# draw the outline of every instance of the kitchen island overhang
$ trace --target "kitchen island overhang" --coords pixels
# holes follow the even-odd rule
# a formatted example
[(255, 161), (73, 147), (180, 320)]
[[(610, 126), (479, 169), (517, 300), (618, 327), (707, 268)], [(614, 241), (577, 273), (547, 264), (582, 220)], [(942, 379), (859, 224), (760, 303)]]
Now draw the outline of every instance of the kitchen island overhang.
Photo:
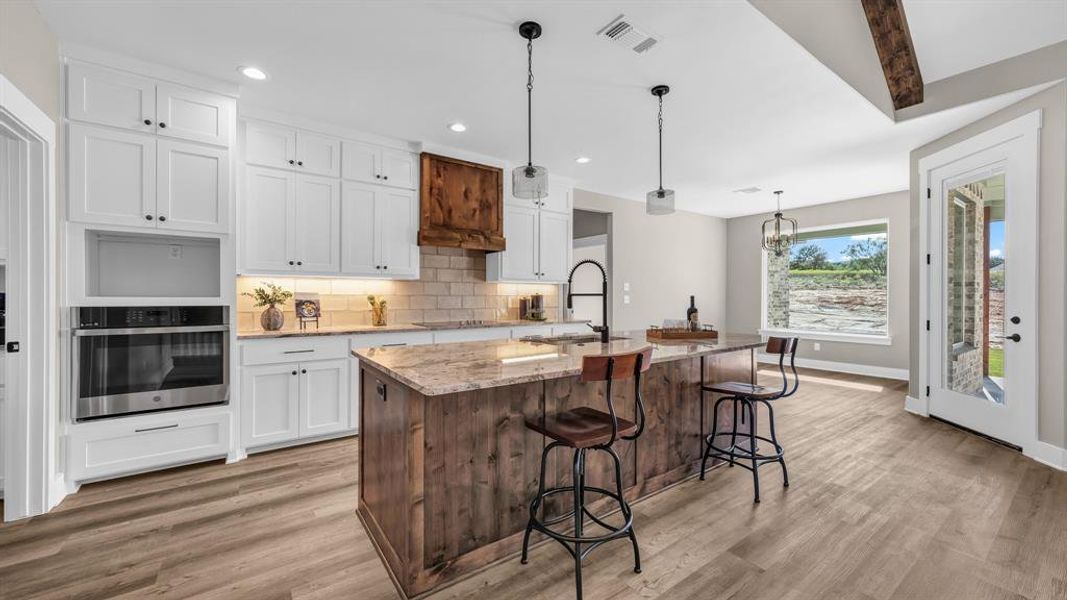
[[(526, 428), (525, 420), (580, 406), (604, 407), (604, 385), (579, 382), (582, 356), (632, 351), (653, 346), (652, 366), (642, 382), (647, 421), (644, 433), (636, 442), (618, 442), (615, 446), (622, 460), (625, 496), (631, 503), (698, 474), (704, 438), (710, 427), (711, 393), (701, 402), (700, 384), (730, 381), (755, 382), (755, 350), (763, 345), (758, 335), (722, 334), (716, 341), (651, 343), (639, 332), (609, 343), (553, 344), (507, 340), (421, 346), (369, 348), (352, 351), (360, 364), (360, 491), (357, 511), (399, 589), (408, 597), (418, 596), (460, 579), (489, 564), (519, 552), (531, 501), (536, 493), (540, 457), (546, 438)], [(571, 476), (571, 456), (563, 449), (551, 453), (547, 485), (566, 482)], [(614, 487), (611, 463), (590, 458), (586, 474), (590, 485)], [(614, 391), (620, 417), (634, 418), (633, 390), (619, 385)], [(544, 507), (548, 515), (566, 513), (566, 500), (559, 498)], [(720, 413), (720, 424), (729, 424), (733, 414)]]

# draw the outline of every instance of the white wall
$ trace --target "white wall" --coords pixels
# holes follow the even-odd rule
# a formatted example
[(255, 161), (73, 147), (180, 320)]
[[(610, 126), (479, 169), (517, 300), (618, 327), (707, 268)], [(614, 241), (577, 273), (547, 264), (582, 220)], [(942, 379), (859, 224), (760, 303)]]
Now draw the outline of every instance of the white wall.
[[(881, 219), (888, 219), (888, 289), (890, 346), (821, 341), (819, 352), (814, 351), (813, 342), (801, 340), (797, 355), (801, 358), (906, 370), (909, 365), (909, 239), (910, 235), (909, 194), (905, 191), (788, 210), (786, 216), (797, 219), (800, 228), (828, 226), (845, 223)], [(773, 215), (765, 214), (728, 219), (728, 287), (726, 301), (727, 321), (741, 332), (756, 332), (761, 324), (762, 264), (761, 223)]]
[[(694, 295), (703, 321), (715, 325), (720, 331), (736, 331), (725, 319), (726, 259), (726, 221), (721, 218), (680, 211), (671, 215), (659, 216), (646, 216), (644, 203), (577, 189), (574, 193), (574, 208), (611, 213), (612, 223), (610, 267), (613, 328), (618, 331), (643, 330), (668, 318), (684, 319), (690, 295)], [(623, 304), (623, 293), (630, 295), (631, 303)], [(630, 292), (622, 291), (625, 281), (631, 285)]]

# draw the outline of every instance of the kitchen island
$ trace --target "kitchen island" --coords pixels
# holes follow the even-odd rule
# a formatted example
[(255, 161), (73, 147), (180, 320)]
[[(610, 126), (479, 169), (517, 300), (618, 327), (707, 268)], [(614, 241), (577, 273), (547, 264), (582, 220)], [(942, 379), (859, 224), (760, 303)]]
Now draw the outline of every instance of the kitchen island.
[[(642, 381), (647, 427), (638, 440), (615, 443), (623, 464), (623, 487), (628, 501), (638, 500), (698, 473), (703, 439), (710, 427), (711, 395), (701, 403), (700, 382), (755, 381), (755, 349), (763, 346), (758, 336), (727, 334), (702, 342), (648, 342), (641, 331), (609, 343), (550, 343), (507, 340), (410, 347), (380, 347), (353, 351), (360, 364), (360, 491), (358, 513), (398, 587), (408, 597), (418, 596), (460, 578), (488, 564), (518, 552), (537, 485), (540, 457), (546, 438), (526, 428), (525, 420), (584, 405), (605, 409), (604, 384), (579, 382), (582, 356), (626, 352), (653, 345), (652, 365)], [(589, 485), (613, 487), (610, 459), (594, 452), (586, 466)], [(551, 454), (546, 484), (550, 486), (570, 480), (571, 457), (564, 449)], [(615, 405), (621, 417), (634, 419), (633, 386), (615, 386)], [(544, 507), (550, 515), (565, 513), (564, 498)], [(730, 414), (720, 414), (720, 423), (729, 424)]]

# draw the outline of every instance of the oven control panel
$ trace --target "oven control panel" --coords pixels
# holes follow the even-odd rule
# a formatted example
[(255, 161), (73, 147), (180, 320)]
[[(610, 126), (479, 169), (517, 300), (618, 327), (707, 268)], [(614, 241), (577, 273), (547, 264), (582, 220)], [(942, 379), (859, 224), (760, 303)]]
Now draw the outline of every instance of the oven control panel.
[(83, 307), (75, 309), (75, 319), (74, 328), (79, 329), (95, 329), (218, 325), (226, 324), (226, 306), (197, 306), (159, 307), (139, 306), (137, 307)]

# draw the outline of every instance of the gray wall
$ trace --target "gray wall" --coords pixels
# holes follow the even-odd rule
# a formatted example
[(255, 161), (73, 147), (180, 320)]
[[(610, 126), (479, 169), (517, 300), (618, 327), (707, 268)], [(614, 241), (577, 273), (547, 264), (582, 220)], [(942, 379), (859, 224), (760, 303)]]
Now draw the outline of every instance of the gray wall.
[[(612, 228), (610, 265), (613, 327), (618, 331), (644, 329), (667, 318), (684, 319), (690, 295), (695, 295), (702, 320), (724, 331), (738, 330), (725, 320), (726, 256), (726, 226), (725, 219), (681, 211), (665, 216), (646, 216), (644, 203), (576, 189), (574, 195), (574, 208), (612, 213)], [(623, 304), (623, 293), (630, 295), (631, 304)], [(631, 291), (623, 292), (623, 282), (630, 282)]]
[(573, 211), (573, 238), (578, 239), (600, 235), (608, 235), (609, 219), (604, 213), (585, 211), (577, 209)]
[(0, 72), (54, 121), (59, 122), (59, 56), (57, 38), (51, 33), (32, 0), (0, 0)]
[[(1055, 86), (915, 150), (911, 154), (911, 245), (913, 257), (919, 255), (919, 222), (924, 194), (920, 194), (918, 164), (920, 159), (989, 129), (1039, 109), (1043, 110), (1040, 153), (1038, 269), (1039, 357), (1038, 405), (1039, 439), (1061, 447), (1067, 446), (1067, 392), (1065, 340), (1067, 336), (1067, 276), (1067, 246), (1065, 242), (1067, 191), (1067, 85), (1061, 82)], [(918, 377), (919, 369), (919, 324), (916, 320), (911, 326), (911, 397), (920, 397)], [(919, 261), (912, 261), (910, 276), (911, 284), (916, 293), (912, 296), (910, 310), (917, 316), (919, 311), (918, 283), (921, 271)], [(1067, 75), (1067, 65), (1061, 66)]]
[[(908, 191), (892, 193), (784, 211), (787, 216), (798, 219), (800, 229), (884, 218), (888, 221), (888, 241), (889, 331), (892, 342), (889, 346), (839, 342), (820, 341), (821, 351), (815, 352), (811, 341), (801, 341), (797, 357), (812, 359), (899, 369), (908, 369), (909, 333), (909, 280), (908, 275), (910, 218)], [(727, 320), (737, 331), (754, 332), (761, 326), (762, 252), (760, 245), (761, 223), (773, 215), (765, 214), (734, 218), (727, 220), (729, 265), (727, 271), (726, 314)]]

